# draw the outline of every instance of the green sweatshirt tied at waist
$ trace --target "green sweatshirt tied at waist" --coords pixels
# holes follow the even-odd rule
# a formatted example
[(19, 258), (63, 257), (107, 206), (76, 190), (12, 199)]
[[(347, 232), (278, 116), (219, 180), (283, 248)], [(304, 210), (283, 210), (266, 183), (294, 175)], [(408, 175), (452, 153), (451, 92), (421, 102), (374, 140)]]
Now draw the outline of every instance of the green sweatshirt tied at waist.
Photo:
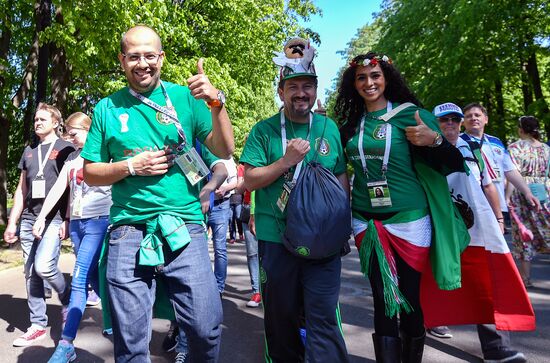
[(140, 245), (139, 256), (139, 265), (150, 266), (158, 266), (164, 264), (163, 241), (165, 241), (173, 252), (187, 245), (191, 240), (188, 230), (185, 225), (185, 221), (180, 217), (167, 214), (160, 214), (154, 219), (146, 222), (146, 234)]

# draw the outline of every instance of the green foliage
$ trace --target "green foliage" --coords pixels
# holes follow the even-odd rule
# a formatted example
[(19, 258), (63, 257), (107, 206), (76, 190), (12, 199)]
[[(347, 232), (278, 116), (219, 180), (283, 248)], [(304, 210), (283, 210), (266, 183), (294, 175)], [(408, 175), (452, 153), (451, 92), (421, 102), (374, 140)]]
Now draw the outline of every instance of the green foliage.
[[(430, 110), (439, 103), (453, 102), (463, 106), (471, 102), (481, 102), (488, 108), (490, 121), (486, 132), (495, 134), (508, 141), (516, 138), (517, 117), (523, 114), (534, 114), (546, 123), (546, 130), (550, 129), (548, 98), (550, 94), (549, 62), (550, 26), (550, 5), (544, 0), (503, 0), (499, 1), (485, 0), (474, 1), (464, 0), (435, 1), (427, 0), (401, 1), (386, 1), (374, 22), (361, 28), (342, 55), (348, 59), (358, 54), (373, 50), (390, 56), (426, 108)], [(536, 96), (537, 82), (526, 66), (531, 55), (537, 62), (543, 97)], [(521, 82), (526, 82), (526, 93), (533, 98), (532, 102), (524, 98)]]
[[(274, 113), (277, 107), (274, 101), (274, 83), (277, 71), (271, 60), (272, 52), (280, 49), (285, 40), (294, 35), (308, 35), (318, 43), (318, 35), (310, 29), (300, 28), (298, 21), (320, 11), (311, 0), (190, 0), (112, 1), (94, 0), (53, 0), (56, 15), (52, 25), (40, 34), (41, 44), (51, 43), (64, 50), (69, 65), (70, 75), (67, 105), (63, 112), (65, 116), (80, 110), (90, 113), (98, 100), (124, 86), (126, 82), (117, 59), (122, 33), (135, 24), (145, 24), (155, 29), (161, 37), (166, 57), (162, 72), (164, 80), (184, 84), (187, 78), (196, 73), (198, 58), (205, 58), (205, 70), (214, 85), (227, 93), (227, 108), (233, 123), (238, 155), (241, 151), (245, 136), (255, 122)], [(22, 135), (30, 130), (23, 130), (22, 120), (25, 109), (33, 104), (24, 103), (18, 110), (12, 107), (11, 99), (21, 83), (30, 45), (34, 36), (35, 24), (33, 5), (21, 0), (0, 0), (1, 8), (8, 10), (0, 15), (2, 35), (9, 29), (12, 34), (9, 59), (0, 59), (1, 75), (5, 80), (0, 86), (0, 100), (3, 114), (7, 115), (11, 124), (9, 148), (9, 190), (13, 190), (16, 184), (18, 172), (15, 166), (22, 151)]]

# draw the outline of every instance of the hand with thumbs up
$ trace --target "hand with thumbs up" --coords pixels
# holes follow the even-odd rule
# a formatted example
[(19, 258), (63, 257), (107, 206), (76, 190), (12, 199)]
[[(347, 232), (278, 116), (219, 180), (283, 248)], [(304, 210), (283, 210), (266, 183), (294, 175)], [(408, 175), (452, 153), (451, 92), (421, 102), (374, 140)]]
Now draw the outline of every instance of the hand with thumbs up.
[(197, 64), (197, 69), (198, 73), (187, 80), (187, 83), (192, 95), (197, 99), (202, 99), (208, 102), (212, 101), (217, 99), (218, 91), (210, 82), (204, 71), (203, 67), (204, 59), (200, 58)]
[(409, 142), (417, 146), (429, 146), (434, 144), (438, 135), (438, 133), (427, 126), (423, 121), (419, 115), (419, 111), (415, 111), (415, 119), (418, 126), (410, 126), (405, 128), (406, 136)]
[(322, 104), (320, 99), (317, 99), (317, 107), (314, 111), (314, 113), (319, 114), (325, 116), (326, 116), (326, 110)]

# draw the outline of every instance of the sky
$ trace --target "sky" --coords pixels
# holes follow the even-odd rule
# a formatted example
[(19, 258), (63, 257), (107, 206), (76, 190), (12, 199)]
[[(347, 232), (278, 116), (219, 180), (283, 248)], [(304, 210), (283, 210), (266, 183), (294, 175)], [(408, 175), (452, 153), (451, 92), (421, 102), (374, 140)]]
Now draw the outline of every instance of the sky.
[(314, 61), (318, 77), (319, 84), (318, 89), (318, 97), (324, 104), (325, 96), (325, 91), (331, 89), (333, 82), (336, 77), (338, 70), (344, 65), (344, 61), (340, 55), (335, 52), (346, 49), (348, 42), (357, 34), (357, 30), (368, 23), (372, 23), (372, 14), (380, 9), (381, 0), (348, 0), (344, 1), (330, 0), (314, 0), (315, 5), (322, 9), (322, 16), (317, 15), (312, 16), (308, 22), (301, 21), (302, 25), (311, 29), (319, 33), (321, 40), (321, 46), (316, 46), (318, 54)]

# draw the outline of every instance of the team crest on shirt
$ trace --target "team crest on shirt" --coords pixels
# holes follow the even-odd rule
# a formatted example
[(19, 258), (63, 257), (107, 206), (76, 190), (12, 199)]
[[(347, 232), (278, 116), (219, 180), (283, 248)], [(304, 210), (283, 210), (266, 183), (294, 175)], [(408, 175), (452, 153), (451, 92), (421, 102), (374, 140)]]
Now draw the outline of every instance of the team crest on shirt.
[(498, 155), (501, 155), (502, 154), (502, 150), (499, 148), (495, 147), (494, 149), (493, 147), (493, 151)]
[(385, 124), (381, 124), (376, 127), (373, 132), (373, 138), (377, 140), (385, 140), (386, 138), (387, 128), (387, 124), (383, 123)]
[(57, 157), (59, 153), (59, 150), (55, 149), (54, 148), (50, 154), (48, 159), (51, 160), (56, 160)]
[(128, 125), (129, 115), (125, 113), (120, 115), (119, 116), (119, 120), (121, 124), (121, 128), (119, 132), (124, 133), (129, 131)]
[[(156, 115), (156, 119), (160, 124), (165, 125), (169, 125), (175, 122), (172, 117), (169, 116), (163, 112), (157, 112)], [(166, 106), (165, 108), (166, 108), (168, 112), (175, 112), (175, 111), (174, 107), (170, 107)]]
[(330, 152), (330, 147), (327, 139), (323, 138), (317, 138), (315, 141), (315, 149), (318, 150), (319, 150), (319, 154), (322, 156), (327, 156)]

